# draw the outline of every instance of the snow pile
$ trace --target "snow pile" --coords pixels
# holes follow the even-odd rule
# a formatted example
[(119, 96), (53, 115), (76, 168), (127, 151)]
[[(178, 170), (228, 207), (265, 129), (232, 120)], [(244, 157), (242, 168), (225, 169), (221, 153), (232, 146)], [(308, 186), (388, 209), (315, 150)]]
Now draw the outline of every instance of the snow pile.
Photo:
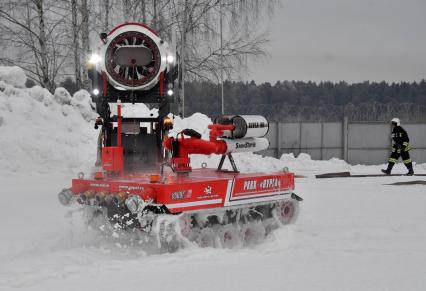
[(85, 90), (80, 90), (74, 94), (72, 99), (71, 100), (71, 106), (72, 106), (78, 110), (86, 121), (90, 121), (94, 120), (97, 116), (97, 115), (94, 111), (95, 107), (91, 100), (90, 94)]
[(68, 105), (72, 104), (71, 103), (72, 98), (70, 94), (65, 88), (60, 87), (56, 89), (54, 93), (54, 98), (57, 103), (63, 105), (67, 104)]
[(177, 116), (174, 119), (174, 127), (172, 131), (170, 133), (171, 136), (174, 136), (186, 128), (193, 129), (201, 134), (203, 139), (208, 139), (209, 135), (208, 125), (212, 123), (212, 120), (207, 116), (201, 113), (194, 113), (194, 114), (188, 117), (182, 119), (181, 117)]
[(299, 154), (296, 158), (292, 153), (288, 154), (283, 154), (280, 159), (281, 162), (285, 164), (290, 170), (295, 172), (306, 175), (312, 175), (325, 172), (323, 171), (333, 172), (337, 172), (350, 171), (351, 166), (343, 160), (336, 158), (332, 158), (328, 160), (312, 160), (310, 155), (303, 153)]
[[(148, 106), (142, 103), (133, 104), (131, 103), (122, 103), (121, 108), (121, 112), (122, 116), (131, 117), (158, 117), (158, 110), (157, 108), (149, 109)], [(111, 112), (111, 115), (117, 115), (117, 108), (116, 103), (109, 103)]]
[(16, 66), (8, 67), (0, 66), (0, 81), (2, 81), (11, 85), (15, 87), (22, 88), (24, 89), (27, 78), (24, 71), (20, 68)]
[[(312, 177), (317, 174), (328, 172), (335, 172), (350, 171), (352, 167), (344, 161), (336, 158), (324, 161), (312, 160), (310, 155), (302, 153), (297, 158), (292, 154), (285, 154), (279, 159), (267, 156), (263, 156), (255, 153), (237, 153), (232, 155), (240, 172), (246, 173), (255, 172), (267, 172), (282, 171), (286, 168), (298, 175)], [(219, 164), (220, 156), (216, 155), (207, 156), (199, 155), (191, 155), (191, 162), (194, 168), (200, 168), (204, 162), (209, 167), (215, 168)], [(228, 159), (225, 159), (224, 168), (232, 169)]]
[(13, 82), (5, 82), (3, 77), (9, 69), (11, 75), (16, 75), (16, 68), (0, 67), (0, 72), (3, 72), (0, 83), (0, 133), (1, 137), (0, 142), (1, 153), (0, 157), (1, 171), (8, 173), (12, 172), (25, 174), (36, 173), (51, 173), (55, 172), (68, 173), (79, 171), (79, 168), (93, 164), (93, 160), (96, 156), (96, 147), (97, 133), (90, 122), (97, 116), (93, 111), (89, 95), (86, 91), (78, 91), (72, 98), (64, 88), (58, 88), (53, 95), (46, 90), (38, 86), (26, 89), (18, 88), (22, 83), (24, 78), (20, 77)]

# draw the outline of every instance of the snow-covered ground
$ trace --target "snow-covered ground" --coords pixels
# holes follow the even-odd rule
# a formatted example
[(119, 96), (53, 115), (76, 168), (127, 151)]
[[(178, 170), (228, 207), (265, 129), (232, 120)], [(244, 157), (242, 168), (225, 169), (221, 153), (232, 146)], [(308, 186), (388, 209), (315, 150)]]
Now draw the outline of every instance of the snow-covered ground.
[[(214, 249), (191, 246), (172, 254), (151, 254), (138, 247), (117, 246), (112, 240), (103, 239), (84, 227), (78, 215), (67, 215), (68, 209), (58, 203), (57, 194), (81, 170), (88, 171), (94, 160), (97, 134), (93, 127), (90, 103), (84, 90), (71, 97), (60, 88), (53, 96), (41, 88), (23, 89), (20, 71), (0, 68), (0, 178), (2, 206), (0, 213), (0, 290), (340, 290), (423, 290), (426, 283), (426, 189), (424, 185), (396, 186), (387, 184), (399, 181), (425, 180), (423, 177), (389, 177), (367, 178), (316, 179), (313, 174), (340, 171), (350, 171), (354, 173), (377, 173), (383, 165), (374, 166), (350, 165), (341, 160), (315, 161), (305, 154), (296, 158), (286, 154), (279, 160), (252, 154), (240, 154), (235, 157), (240, 170), (245, 172), (279, 170), (286, 166), (299, 175), (306, 176), (296, 180), (296, 193), (304, 198), (299, 217), (295, 224), (283, 227), (275, 231), (263, 242), (255, 246), (232, 249)], [(206, 161), (210, 167), (216, 165), (219, 157), (193, 156), (195, 167)], [(200, 133), (209, 121), (204, 115), (191, 116)], [(415, 167), (417, 173), (426, 173), (426, 163)], [(178, 120), (175, 128), (186, 127), (189, 120)], [(395, 172), (406, 172), (402, 165), (397, 166)]]
[(17, 177), (0, 180), (2, 186), (3, 208), (0, 214), (0, 290), (137, 290), (367, 290), (423, 290), (426, 283), (426, 230), (424, 224), (426, 220), (426, 195), (425, 186), (396, 186), (384, 185), (392, 182), (414, 180), (408, 177), (349, 179), (329, 179), (317, 180), (310, 178), (297, 180), (297, 193), (304, 198), (299, 218), (295, 224), (277, 230), (261, 244), (250, 248), (224, 249), (204, 249), (193, 246), (173, 254), (149, 255), (139, 248), (122, 249), (107, 241), (101, 240), (88, 231), (78, 222), (65, 218), (67, 210), (56, 201), (56, 192), (69, 182), (68, 176), (41, 175), (30, 177)]

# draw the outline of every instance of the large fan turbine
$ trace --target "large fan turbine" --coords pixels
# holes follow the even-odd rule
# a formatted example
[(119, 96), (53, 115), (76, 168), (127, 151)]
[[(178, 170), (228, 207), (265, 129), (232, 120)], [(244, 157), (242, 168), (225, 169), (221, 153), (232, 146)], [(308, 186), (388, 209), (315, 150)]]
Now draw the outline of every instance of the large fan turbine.
[(125, 23), (110, 32), (101, 51), (101, 56), (103, 57), (102, 70), (107, 74), (109, 82), (119, 89), (128, 90), (148, 90), (157, 84), (161, 73), (167, 69), (167, 58), (170, 54), (168, 44), (159, 38), (150, 28), (138, 23)]

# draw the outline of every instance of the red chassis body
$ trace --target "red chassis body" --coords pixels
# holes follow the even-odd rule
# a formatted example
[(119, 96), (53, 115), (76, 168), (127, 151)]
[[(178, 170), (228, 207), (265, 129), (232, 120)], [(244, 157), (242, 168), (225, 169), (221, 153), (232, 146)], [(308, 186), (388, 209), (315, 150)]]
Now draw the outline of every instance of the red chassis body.
[(121, 141), (121, 104), (117, 103), (118, 121), (118, 138), (116, 147), (102, 147), (102, 167), (107, 174), (100, 172), (91, 179), (78, 178), (72, 181), (71, 193), (78, 195), (85, 193), (92, 197), (98, 193), (109, 193), (105, 195), (117, 195), (125, 199), (130, 196), (137, 195), (143, 200), (155, 205), (164, 206), (169, 213), (175, 213), (205, 209), (270, 202), (290, 197), (294, 188), (294, 174), (285, 172), (245, 174), (241, 174), (236, 171), (226, 171), (204, 168), (191, 171), (189, 154), (227, 154), (227, 144), (222, 140), (218, 140), (217, 137), (223, 135), (224, 130), (234, 130), (234, 125), (209, 124), (210, 134), (209, 140), (203, 140), (198, 136), (184, 137), (184, 131), (179, 134), (180, 138), (164, 138), (163, 145), (166, 150), (172, 151), (174, 142), (178, 144), (178, 148), (171, 160), (171, 166), (175, 173), (165, 174), (154, 172), (136, 172), (124, 173), (123, 168), (123, 149)]
[(164, 205), (170, 213), (177, 213), (185, 211), (194, 211), (204, 209), (232, 206), (255, 203), (274, 201), (289, 197), (294, 189), (294, 173), (265, 173), (243, 174), (231, 172), (220, 172), (215, 169), (197, 169), (186, 175), (164, 174), (159, 182), (151, 181), (151, 173), (130, 174), (118, 177), (105, 178), (101, 180), (81, 179), (73, 179), (71, 191), (76, 195), (92, 189), (98, 192), (105, 191), (112, 193), (125, 192), (129, 195), (138, 195), (144, 200), (159, 205)]

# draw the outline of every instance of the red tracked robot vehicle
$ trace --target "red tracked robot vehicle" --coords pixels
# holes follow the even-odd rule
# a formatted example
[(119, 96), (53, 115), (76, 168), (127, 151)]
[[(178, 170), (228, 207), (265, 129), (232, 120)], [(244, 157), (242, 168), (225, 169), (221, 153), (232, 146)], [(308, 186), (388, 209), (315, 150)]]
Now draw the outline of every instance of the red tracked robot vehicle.
[[(209, 140), (202, 139), (200, 134), (191, 129), (185, 129), (176, 136), (169, 136), (169, 131), (173, 126), (173, 121), (168, 116), (173, 98), (173, 86), (176, 79), (174, 57), (167, 44), (150, 27), (137, 23), (126, 23), (115, 28), (109, 34), (101, 33), (102, 45), (99, 55), (93, 57), (90, 71), (93, 87), (92, 93), (100, 117), (96, 120), (95, 128), (101, 127), (99, 136), (97, 170), (87, 178), (82, 174), (72, 181), (72, 187), (59, 192), (59, 201), (65, 205), (78, 203), (85, 207), (92, 216), (109, 222), (116, 229), (138, 231), (156, 239), (159, 247), (173, 250), (185, 242), (194, 241), (203, 246), (214, 246), (218, 244), (229, 247), (242, 243), (246, 244), (259, 240), (271, 230), (281, 224), (291, 223), (297, 215), (299, 198), (294, 192), (294, 174), (285, 170), (281, 172), (240, 174), (231, 153), (262, 151), (270, 145), (265, 136), (270, 126), (264, 117), (250, 115), (222, 116), (209, 126)], [(122, 116), (122, 103), (157, 103), (159, 115), (146, 117)], [(218, 168), (191, 169), (190, 154), (222, 155)], [(223, 165), (227, 157), (232, 169), (224, 170)]]

